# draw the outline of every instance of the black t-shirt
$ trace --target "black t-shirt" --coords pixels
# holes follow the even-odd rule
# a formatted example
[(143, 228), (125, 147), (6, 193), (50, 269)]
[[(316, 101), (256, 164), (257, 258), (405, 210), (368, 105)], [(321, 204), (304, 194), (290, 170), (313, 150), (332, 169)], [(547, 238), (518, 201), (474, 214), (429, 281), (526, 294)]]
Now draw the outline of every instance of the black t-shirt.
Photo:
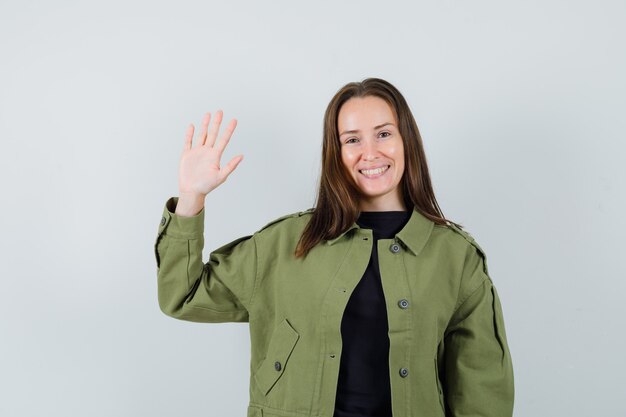
[(392, 417), (389, 371), (389, 346), (387, 312), (381, 281), (378, 262), (377, 243), (378, 239), (391, 239), (402, 229), (411, 217), (412, 211), (381, 211), (377, 212), (361, 212), (356, 224), (363, 228), (372, 229), (374, 238), (372, 254), (366, 271), (351, 295), (343, 315), (341, 326), (342, 350), (335, 405), (334, 417)]

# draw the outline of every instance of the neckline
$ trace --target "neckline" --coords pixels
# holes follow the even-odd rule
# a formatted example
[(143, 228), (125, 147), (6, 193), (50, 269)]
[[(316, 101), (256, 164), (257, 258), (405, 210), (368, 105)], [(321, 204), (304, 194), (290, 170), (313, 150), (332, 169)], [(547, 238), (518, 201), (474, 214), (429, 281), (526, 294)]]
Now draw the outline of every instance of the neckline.
[(410, 215), (412, 211), (406, 210), (407, 211), (393, 210), (388, 211), (361, 211), (358, 218), (365, 217), (363, 218), (382, 217), (399, 217), (403, 215)]
[(372, 230), (374, 239), (376, 241), (380, 239), (393, 238), (407, 223), (410, 219), (412, 212), (408, 211), (390, 210), (392, 211), (382, 211), (362, 212), (356, 222), (359, 227)]

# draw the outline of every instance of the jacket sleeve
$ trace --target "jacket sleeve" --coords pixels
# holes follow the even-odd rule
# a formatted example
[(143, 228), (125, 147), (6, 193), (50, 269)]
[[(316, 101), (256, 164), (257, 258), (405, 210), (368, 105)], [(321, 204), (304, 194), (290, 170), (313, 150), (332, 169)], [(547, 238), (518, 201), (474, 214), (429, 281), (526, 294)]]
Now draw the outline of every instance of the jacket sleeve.
[(174, 213), (179, 197), (171, 197), (165, 204), (154, 247), (157, 267), (158, 299), (160, 309), (167, 315), (178, 319), (196, 322), (249, 322), (248, 311), (256, 280), (257, 262), (255, 235), (243, 236), (220, 247), (211, 252), (207, 263), (203, 263), (202, 254), (204, 243), (204, 207), (197, 215), (189, 217), (178, 216)]
[(502, 309), (496, 289), (488, 274), (483, 253), (470, 244), (462, 279), (462, 291), (455, 311), (445, 332), (444, 338), (445, 354), (445, 381), (444, 396), (446, 400), (446, 415), (454, 417), (480, 416), (485, 417), (511, 417), (513, 412), (514, 388), (512, 361), (506, 338)]

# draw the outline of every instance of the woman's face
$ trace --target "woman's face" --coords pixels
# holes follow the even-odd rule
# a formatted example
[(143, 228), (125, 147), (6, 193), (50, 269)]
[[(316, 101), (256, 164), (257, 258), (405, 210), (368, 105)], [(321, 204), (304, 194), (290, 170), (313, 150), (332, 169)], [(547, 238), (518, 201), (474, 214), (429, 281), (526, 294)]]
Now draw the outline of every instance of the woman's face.
[(351, 98), (342, 105), (338, 115), (338, 128), (341, 151), (342, 162), (356, 183), (361, 193), (360, 198), (360, 210), (365, 211), (373, 211), (406, 210), (402, 197), (400, 183), (404, 170), (404, 153), (402, 137), (400, 136), (394, 112), (384, 99), (374, 96)]

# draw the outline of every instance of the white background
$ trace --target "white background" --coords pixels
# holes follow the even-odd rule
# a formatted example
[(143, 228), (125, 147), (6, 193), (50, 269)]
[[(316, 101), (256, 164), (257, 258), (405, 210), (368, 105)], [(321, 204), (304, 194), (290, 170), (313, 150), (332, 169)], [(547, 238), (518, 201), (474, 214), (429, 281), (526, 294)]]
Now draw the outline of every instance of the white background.
[(233, 117), (239, 122), (223, 161), (243, 152), (244, 159), (228, 181), (208, 196), (206, 203), (205, 259), (212, 248), (254, 231), (277, 216), (313, 206), (320, 166), (323, 111), (334, 93), (347, 82), (380, 76), (395, 85), (408, 100), (423, 137), (437, 197), (445, 216), (464, 225), (487, 252), (490, 272), (500, 294), (515, 373), (515, 416), (624, 416), (626, 342), (624, 334), (626, 173), (625, 3), (621, 1), (442, 1), (420, 2), (170, 1), (47, 2), (0, 1), (0, 173), (2, 192), (0, 287), (0, 416), (244, 416), (248, 399), (250, 345), (247, 324), (197, 324), (171, 319), (160, 312), (157, 302), (154, 241), (166, 199), (177, 194), (177, 170), (187, 124), (198, 125), (204, 112), (224, 109), (224, 124)]

